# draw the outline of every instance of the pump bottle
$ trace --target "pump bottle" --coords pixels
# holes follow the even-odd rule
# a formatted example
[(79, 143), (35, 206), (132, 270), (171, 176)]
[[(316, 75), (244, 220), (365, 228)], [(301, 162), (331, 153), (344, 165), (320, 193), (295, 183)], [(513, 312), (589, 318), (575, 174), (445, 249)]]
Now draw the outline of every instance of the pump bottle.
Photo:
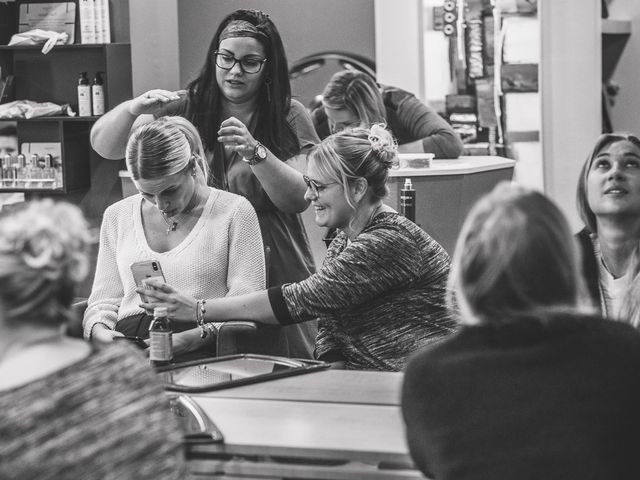
[(103, 115), (105, 110), (104, 93), (103, 83), (102, 72), (97, 72), (93, 80), (93, 84), (91, 85), (91, 89), (92, 105), (93, 115), (98, 116)]
[(166, 307), (154, 307), (154, 318), (149, 327), (150, 349), (149, 359), (152, 366), (157, 367), (167, 365), (173, 360), (172, 335), (172, 329), (171, 322), (168, 316)]
[(79, 73), (77, 90), (78, 96), (78, 116), (83, 117), (91, 116), (91, 89), (89, 81), (87, 77), (87, 72), (83, 72)]
[(410, 178), (405, 178), (404, 185), (400, 192), (400, 202), (401, 214), (411, 221), (415, 223), (415, 212), (416, 190), (413, 188), (412, 183)]

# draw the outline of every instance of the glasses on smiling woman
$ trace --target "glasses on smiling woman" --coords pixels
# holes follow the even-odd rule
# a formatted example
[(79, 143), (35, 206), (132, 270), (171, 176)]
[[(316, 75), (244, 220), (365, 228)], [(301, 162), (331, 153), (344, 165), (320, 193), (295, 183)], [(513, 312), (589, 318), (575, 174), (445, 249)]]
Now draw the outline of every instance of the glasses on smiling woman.
[(310, 178), (306, 175), (303, 175), (303, 178), (307, 187), (309, 188), (315, 197), (318, 197), (322, 191), (324, 191), (328, 186), (333, 185), (338, 183), (334, 182), (323, 184)]
[(233, 55), (216, 51), (214, 54), (215, 56), (215, 61), (217, 66), (225, 70), (230, 70), (237, 64), (239, 64), (242, 71), (247, 74), (254, 74), (259, 73), (267, 59), (266, 58), (250, 57), (244, 57), (240, 59), (235, 58)]

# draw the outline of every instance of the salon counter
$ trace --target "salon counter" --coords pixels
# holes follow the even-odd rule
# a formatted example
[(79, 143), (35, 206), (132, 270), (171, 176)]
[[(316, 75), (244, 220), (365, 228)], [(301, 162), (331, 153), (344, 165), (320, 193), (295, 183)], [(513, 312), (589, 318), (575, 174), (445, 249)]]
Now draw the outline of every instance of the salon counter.
[(469, 210), (482, 195), (488, 192), (500, 181), (512, 181), (516, 161), (496, 156), (469, 156), (456, 159), (433, 160), (429, 168), (403, 168), (390, 171), (389, 187), (390, 195), (385, 203), (400, 212), (400, 192), (406, 178), (410, 178), (416, 193), (416, 223), (444, 247), (448, 253), (452, 254), (463, 222)]

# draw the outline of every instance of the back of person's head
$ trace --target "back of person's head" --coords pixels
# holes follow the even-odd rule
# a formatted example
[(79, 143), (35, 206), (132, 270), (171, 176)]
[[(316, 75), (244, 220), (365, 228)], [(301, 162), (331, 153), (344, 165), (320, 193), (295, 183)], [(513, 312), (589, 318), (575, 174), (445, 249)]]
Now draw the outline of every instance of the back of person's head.
[(149, 180), (161, 179), (185, 170), (189, 168), (195, 168), (196, 176), (201, 183), (206, 183), (208, 168), (200, 136), (193, 124), (181, 116), (166, 116), (142, 125), (133, 132), (128, 141), (126, 151), (126, 159), (127, 167), (134, 180), (144, 179)]
[(386, 113), (383, 99), (375, 80), (367, 73), (356, 70), (344, 70), (334, 74), (324, 89), (322, 103), (325, 108), (339, 110), (347, 110), (359, 118), (360, 126), (368, 127), (375, 123), (384, 123), (386, 119)]
[(19, 325), (22, 321), (45, 325), (60, 325), (73, 318), (70, 309), (76, 287), (86, 276), (89, 270), (89, 247), (91, 240), (87, 224), (79, 208), (67, 203), (55, 203), (49, 199), (30, 202), (0, 215), (0, 315), (7, 324)]
[(391, 133), (381, 124), (375, 124), (370, 128), (358, 127), (344, 130), (330, 136), (325, 139), (310, 152), (309, 159), (324, 176), (342, 185), (348, 202), (353, 206), (348, 195), (349, 190), (348, 183), (363, 177), (367, 182), (372, 199), (382, 199), (387, 195), (388, 191), (387, 183), (388, 171), (391, 167), (398, 164), (397, 151), (397, 146)]
[(585, 296), (585, 290), (579, 267), (579, 254), (567, 221), (556, 205), (541, 193), (503, 182), (475, 203), (464, 223), (455, 250), (449, 282), (449, 303), (455, 303), (460, 309), (463, 323), (497, 323), (546, 311), (576, 309)]
[(582, 166), (578, 180), (577, 191), (577, 206), (579, 215), (582, 220), (589, 231), (593, 233), (597, 233), (597, 226), (596, 217), (588, 202), (588, 177), (592, 167), (593, 162), (599, 154), (606, 148), (615, 143), (622, 141), (628, 141), (640, 148), (640, 139), (636, 136), (627, 132), (616, 132), (603, 134), (599, 136)]

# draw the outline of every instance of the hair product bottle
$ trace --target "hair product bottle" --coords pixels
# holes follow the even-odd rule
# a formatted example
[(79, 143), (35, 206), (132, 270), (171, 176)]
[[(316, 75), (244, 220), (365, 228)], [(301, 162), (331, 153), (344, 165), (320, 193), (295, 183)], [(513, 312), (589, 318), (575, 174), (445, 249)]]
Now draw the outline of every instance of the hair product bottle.
[(2, 163), (2, 167), (1, 171), (2, 175), (2, 187), (13, 187), (12, 162), (13, 160), (11, 154), (5, 154)]
[(62, 167), (62, 161), (60, 157), (53, 158), (50, 154), (46, 154), (52, 157), (51, 162), (54, 173), (54, 188), (64, 188), (64, 181)]
[(151, 365), (157, 367), (167, 365), (173, 360), (172, 335), (172, 329), (171, 322), (167, 315), (167, 309), (164, 307), (156, 307), (154, 310), (154, 318), (149, 327), (150, 349), (150, 353), (149, 357)]
[(29, 172), (27, 167), (26, 158), (23, 154), (19, 154), (17, 158), (18, 158), (17, 170), (16, 177), (18, 181), (17, 182), (16, 186), (20, 188), (27, 188), (31, 186), (28, 182), (29, 176)]
[(102, 72), (97, 72), (94, 78), (91, 87), (92, 107), (93, 115), (98, 116), (104, 114), (105, 110), (104, 91), (103, 86), (104, 80), (103, 82)]
[(405, 178), (404, 186), (400, 191), (400, 202), (401, 214), (411, 221), (415, 223), (415, 212), (416, 190), (413, 188), (412, 183), (410, 178)]
[(91, 116), (91, 89), (89, 81), (87, 77), (87, 72), (82, 72), (79, 74), (78, 81), (77, 91), (78, 95), (78, 115), (81, 117)]

